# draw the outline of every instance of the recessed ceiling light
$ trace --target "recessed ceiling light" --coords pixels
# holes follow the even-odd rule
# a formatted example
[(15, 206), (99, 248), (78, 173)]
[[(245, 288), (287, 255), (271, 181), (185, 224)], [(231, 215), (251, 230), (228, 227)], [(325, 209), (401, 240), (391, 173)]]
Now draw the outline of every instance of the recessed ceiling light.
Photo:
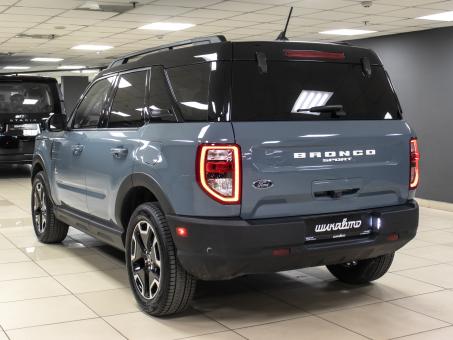
[(85, 67), (86, 66), (76, 65), (64, 65), (57, 68), (60, 69), (67, 69), (71, 70), (78, 69), (84, 69)]
[(447, 12), (443, 12), (435, 14), (419, 17), (415, 18), (418, 19), (428, 20), (439, 21), (445, 21), (450, 22), (448, 21), (453, 21), (453, 11), (449, 11)]
[(32, 58), (31, 61), (42, 62), (57, 62), (62, 61), (65, 59), (61, 58), (43, 57), (35, 57), (37, 58)]
[(195, 26), (194, 24), (186, 23), (182, 23), (162, 22), (154, 22), (156, 23), (147, 24), (143, 26), (139, 27), (139, 29), (157, 30), (168, 31), (177, 31), (186, 29)]
[(333, 35), (343, 35), (347, 36), (360, 35), (374, 33), (377, 31), (366, 30), (354, 29), (333, 29), (335, 30), (330, 30), (319, 32), (320, 34)]
[(27, 66), (5, 66), (4, 69), (12, 69), (21, 70), (28, 69), (31, 67)]
[(82, 45), (77, 45), (73, 47), (72, 48), (72, 49), (81, 50), (102, 51), (107, 50), (113, 48), (113, 46), (103, 45), (98, 45), (84, 44), (80, 44)]

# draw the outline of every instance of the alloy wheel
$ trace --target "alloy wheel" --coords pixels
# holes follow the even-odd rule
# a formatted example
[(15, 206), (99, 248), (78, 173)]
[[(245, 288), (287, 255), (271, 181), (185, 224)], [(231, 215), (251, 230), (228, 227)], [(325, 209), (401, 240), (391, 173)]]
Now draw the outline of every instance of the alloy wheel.
[(157, 294), (159, 292), (162, 274), (161, 271), (161, 255), (159, 242), (154, 228), (148, 221), (140, 221), (135, 225), (131, 240), (131, 268), (135, 287), (144, 299), (153, 299)]
[(47, 212), (46, 195), (44, 187), (42, 183), (38, 182), (35, 186), (33, 194), (34, 201), (33, 208), (35, 222), (37, 229), (39, 233), (43, 233), (47, 225)]

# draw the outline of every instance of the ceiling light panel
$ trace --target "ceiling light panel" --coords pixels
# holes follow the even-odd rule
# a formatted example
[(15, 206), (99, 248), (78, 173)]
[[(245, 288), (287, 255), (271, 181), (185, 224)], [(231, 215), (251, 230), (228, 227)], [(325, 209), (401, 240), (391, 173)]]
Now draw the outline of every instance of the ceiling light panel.
[(31, 61), (40, 62), (57, 62), (62, 61), (65, 59), (61, 58), (43, 57), (35, 57), (37, 58), (32, 58)]
[(77, 45), (72, 47), (71, 49), (79, 50), (98, 51), (104, 51), (113, 48), (113, 46), (105, 45), (98, 45), (84, 44), (80, 44), (82, 45)]
[(155, 30), (168, 31), (177, 31), (187, 29), (196, 25), (188, 23), (182, 23), (162, 22), (154, 22), (156, 23), (147, 24), (143, 26), (139, 27), (139, 29)]
[(348, 36), (361, 35), (373, 33), (376, 33), (376, 31), (367, 30), (353, 29), (335, 29), (333, 30), (328, 30), (319, 32), (320, 34), (331, 35), (337, 35)]
[(416, 18), (417, 19), (427, 20), (438, 21), (446, 21), (448, 22), (453, 21), (453, 11), (446, 11), (448, 12), (443, 12), (429, 15), (423, 16)]
[(57, 68), (60, 69), (67, 69), (71, 70), (78, 69), (84, 69), (85, 67), (86, 66), (76, 65), (64, 65)]
[(31, 67), (27, 66), (6, 66), (2, 69), (18, 70), (23, 70), (28, 69)]

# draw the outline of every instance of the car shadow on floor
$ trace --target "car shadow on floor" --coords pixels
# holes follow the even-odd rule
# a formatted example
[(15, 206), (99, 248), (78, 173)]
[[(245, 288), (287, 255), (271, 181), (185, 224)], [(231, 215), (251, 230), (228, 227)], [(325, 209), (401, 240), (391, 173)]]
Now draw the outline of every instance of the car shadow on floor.
[[(240, 319), (247, 315), (251, 318), (270, 320), (285, 318), (297, 317), (306, 313), (312, 313), (316, 314), (380, 302), (379, 300), (361, 293), (361, 289), (368, 285), (352, 286), (341, 283), (337, 280), (323, 267), (319, 267), (276, 273), (247, 275), (229, 280), (221, 281), (198, 281), (197, 288), (191, 310), (186, 313), (200, 312), (217, 315), (226, 313), (233, 324), (241, 323)], [(125, 266), (124, 252), (107, 245), (96, 246), (100, 252)]]

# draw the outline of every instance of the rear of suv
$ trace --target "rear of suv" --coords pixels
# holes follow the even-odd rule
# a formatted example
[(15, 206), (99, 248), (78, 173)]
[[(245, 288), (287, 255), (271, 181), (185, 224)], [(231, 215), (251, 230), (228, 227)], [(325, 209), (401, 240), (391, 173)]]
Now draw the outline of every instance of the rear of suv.
[(229, 42), (220, 36), (190, 40), (139, 52), (116, 60), (94, 80), (67, 121), (60, 115), (52, 116), (36, 147), (33, 166), (32, 214), (37, 237), (45, 243), (62, 242), (70, 225), (125, 251), (130, 285), (140, 306), (153, 316), (180, 312), (188, 306), (194, 293), (196, 280), (222, 280), (252, 273), (270, 272), (324, 265), (340, 280), (354, 284), (369, 282), (383, 276), (390, 267), (395, 252), (415, 236), (418, 224), (418, 206), (413, 197), (419, 181), (419, 152), (415, 134), (402, 118), (400, 105), (386, 73), (375, 53), (369, 50), (345, 45), (292, 42)]
[(29, 76), (0, 76), (0, 163), (31, 163), (33, 157), (35, 138), (40, 132), (43, 121), (48, 118), (51, 114), (62, 114), (62, 108), (57, 81), (53, 78)]

